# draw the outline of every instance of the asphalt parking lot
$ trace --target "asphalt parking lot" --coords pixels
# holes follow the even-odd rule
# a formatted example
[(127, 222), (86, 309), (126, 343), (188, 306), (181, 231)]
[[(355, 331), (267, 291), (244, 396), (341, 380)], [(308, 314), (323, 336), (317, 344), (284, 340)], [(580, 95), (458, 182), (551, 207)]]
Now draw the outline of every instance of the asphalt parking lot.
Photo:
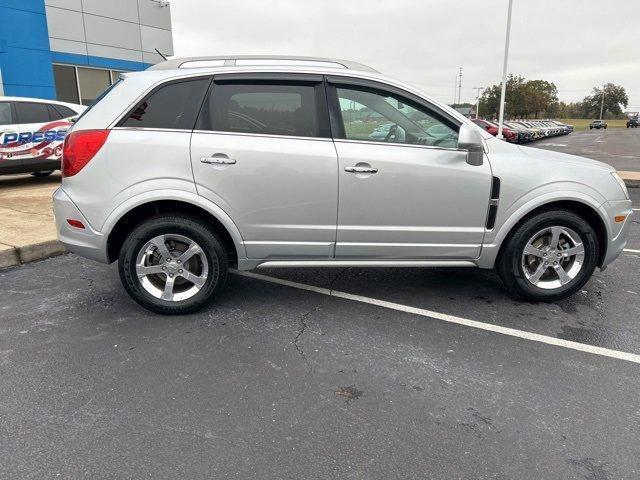
[(628, 171), (640, 171), (640, 129), (608, 128), (610, 129), (590, 130), (575, 132), (565, 136), (555, 137), (533, 143), (532, 147), (543, 148), (586, 157), (596, 159), (614, 166), (617, 170)]
[[(257, 271), (267, 279), (231, 274), (227, 288), (212, 307), (198, 314), (176, 318), (156, 316), (141, 309), (123, 291), (115, 268), (68, 255), (0, 271), (0, 478), (338, 478), (355, 479), (424, 478), (444, 479), (459, 478), (631, 479), (640, 477), (640, 219), (635, 218), (628, 251), (604, 272), (597, 272), (581, 293), (552, 305), (521, 302), (508, 298), (491, 272), (468, 269), (334, 269)], [(640, 208), (640, 189), (631, 189), (635, 208)]]

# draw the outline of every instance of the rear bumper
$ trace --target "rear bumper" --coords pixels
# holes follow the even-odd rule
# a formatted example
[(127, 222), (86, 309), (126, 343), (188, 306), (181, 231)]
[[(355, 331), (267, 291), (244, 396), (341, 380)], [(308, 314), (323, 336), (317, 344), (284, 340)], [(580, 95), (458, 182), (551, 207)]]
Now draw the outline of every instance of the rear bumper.
[(58, 159), (37, 159), (28, 158), (24, 159), (0, 159), (0, 175), (9, 174), (32, 173), (32, 172), (52, 170), (60, 170), (61, 166), (61, 161)]
[[(627, 244), (633, 216), (632, 203), (629, 199), (623, 201), (607, 202), (602, 206), (606, 209), (610, 223), (611, 230), (606, 252), (605, 256), (602, 263), (601, 268), (605, 268), (619, 256), (623, 251)], [(627, 215), (623, 223), (615, 223), (613, 219), (618, 215)]]
[[(92, 229), (89, 223), (61, 187), (53, 193), (53, 207), (55, 218), (57, 234), (60, 241), (68, 250), (79, 255), (104, 263), (108, 263), (106, 252), (106, 238), (99, 232)], [(68, 219), (79, 220), (85, 227), (84, 229), (73, 227), (67, 222)]]

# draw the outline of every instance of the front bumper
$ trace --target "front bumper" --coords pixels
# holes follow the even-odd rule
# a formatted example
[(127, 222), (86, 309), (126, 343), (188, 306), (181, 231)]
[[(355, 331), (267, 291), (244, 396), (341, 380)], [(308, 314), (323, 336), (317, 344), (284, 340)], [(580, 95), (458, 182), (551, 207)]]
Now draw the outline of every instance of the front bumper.
[[(106, 238), (99, 232), (92, 229), (89, 223), (63, 189), (60, 187), (53, 193), (53, 206), (58, 237), (60, 241), (66, 249), (81, 256), (104, 263), (108, 263), (106, 248)], [(67, 221), (68, 219), (77, 220), (83, 223), (84, 229), (73, 227)]]
[[(621, 201), (611, 201), (603, 204), (608, 216), (610, 229), (606, 252), (600, 268), (604, 269), (612, 262), (623, 252), (627, 244), (633, 216), (632, 203), (630, 200), (623, 200)], [(625, 221), (619, 223), (614, 222), (614, 218), (620, 215), (626, 215)]]

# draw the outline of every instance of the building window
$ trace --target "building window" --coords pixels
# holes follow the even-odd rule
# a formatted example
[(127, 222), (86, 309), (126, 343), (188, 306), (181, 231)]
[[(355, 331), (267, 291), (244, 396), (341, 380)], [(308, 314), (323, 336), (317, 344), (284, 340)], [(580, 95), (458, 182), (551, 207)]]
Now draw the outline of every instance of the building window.
[(76, 104), (79, 104), (79, 99), (76, 75), (76, 70), (74, 66), (56, 65), (54, 63), (53, 67), (57, 96), (58, 100)]
[(103, 70), (79, 67), (77, 69), (81, 101), (82, 105), (90, 105), (100, 94), (104, 90), (111, 85), (111, 81), (110, 72), (107, 70)]
[(117, 81), (120, 74), (126, 72), (105, 69), (84, 67), (67, 65), (54, 64), (53, 67), (56, 86), (57, 100), (78, 104), (89, 105), (108, 87)]

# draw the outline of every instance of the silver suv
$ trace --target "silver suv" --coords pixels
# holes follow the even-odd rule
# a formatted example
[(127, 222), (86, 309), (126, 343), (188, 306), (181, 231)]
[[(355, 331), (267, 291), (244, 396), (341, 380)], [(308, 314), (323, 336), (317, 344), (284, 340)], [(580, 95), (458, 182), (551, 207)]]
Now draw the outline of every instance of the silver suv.
[(62, 186), (53, 195), (59, 238), (71, 252), (103, 262), (118, 262), (123, 285), (136, 301), (152, 311), (174, 314), (192, 312), (206, 305), (224, 285), (229, 267), (244, 270), (267, 267), (466, 267), (495, 268), (509, 292), (531, 300), (555, 300), (571, 295), (585, 284), (596, 267), (605, 268), (625, 248), (632, 210), (626, 187), (610, 166), (589, 159), (508, 144), (487, 134), (463, 116), (412, 87), (383, 76), (368, 67), (340, 60), (272, 57), (175, 58), (143, 72), (126, 74), (79, 118), (64, 142)]

